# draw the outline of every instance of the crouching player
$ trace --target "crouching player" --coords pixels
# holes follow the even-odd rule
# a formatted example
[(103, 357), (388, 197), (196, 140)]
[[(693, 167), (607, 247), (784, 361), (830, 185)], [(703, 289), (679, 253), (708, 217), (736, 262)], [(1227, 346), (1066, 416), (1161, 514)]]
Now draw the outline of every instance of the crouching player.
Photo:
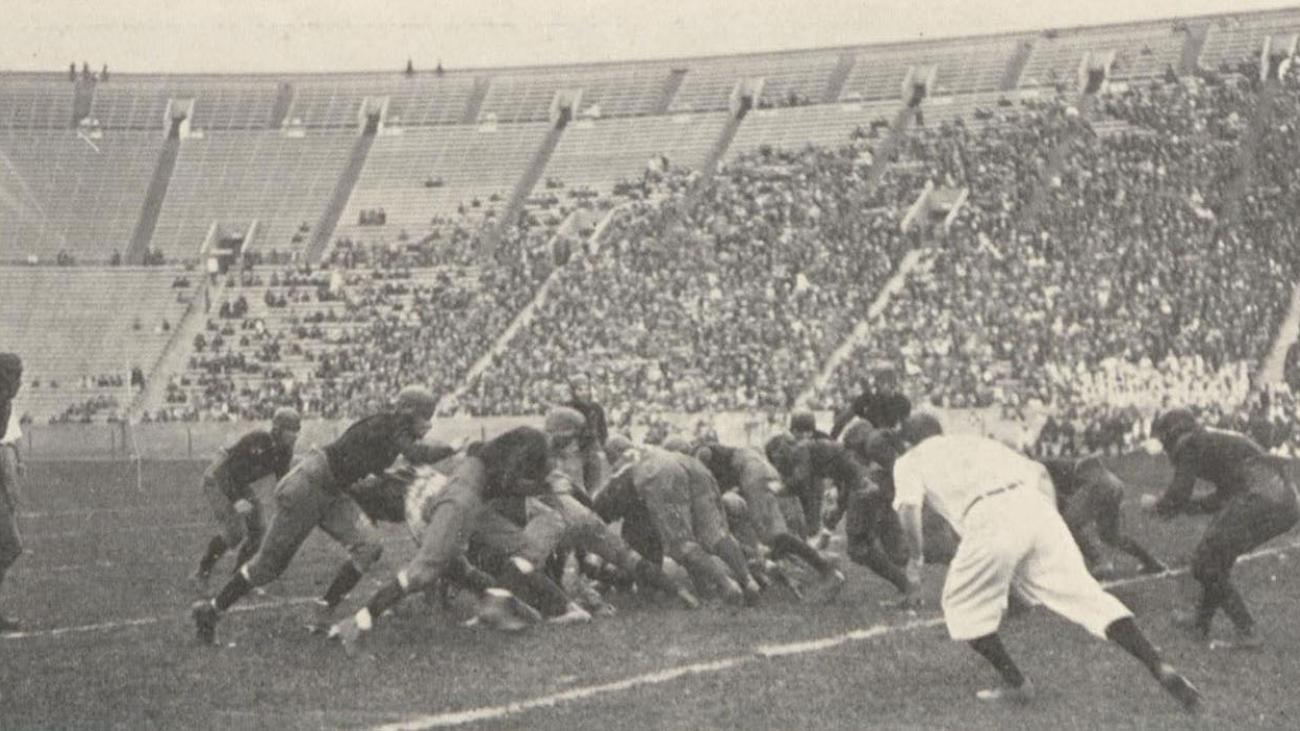
[(490, 500), (512, 496), (538, 495), (549, 489), (546, 481), (552, 467), (546, 435), (531, 427), (518, 427), (472, 449), (455, 468), (437, 498), (423, 510), (427, 519), (416, 555), (374, 594), (357, 613), (332, 627), (329, 635), (339, 638), (351, 653), (362, 637), (386, 611), (401, 602), (407, 595), (427, 591), (462, 564), (476, 522)]
[(239, 547), (235, 568), (243, 565), (259, 548), (264, 528), (261, 506), (251, 486), (268, 475), (274, 475), (278, 483), (289, 470), (295, 444), (300, 428), (300, 417), (294, 409), (280, 408), (273, 414), (270, 431), (258, 429), (245, 435), (229, 448), (220, 450), (202, 477), (201, 489), (213, 513), (220, 532), (211, 537), (196, 570), (190, 577), (191, 582), (200, 593), (205, 593), (213, 567), (228, 550)]
[(347, 550), (350, 558), (341, 565), (316, 607), (310, 626), (315, 632), (327, 629), (333, 608), (340, 603), (383, 552), (379, 544), (368, 535), (367, 525), (356, 502), (345, 493), (346, 487), (370, 474), (381, 474), (401, 454), (414, 464), (430, 464), (448, 456), (420, 440), (429, 430), (437, 399), (423, 387), (407, 387), (400, 392), (394, 408), (357, 421), (332, 443), (305, 456), (275, 488), (275, 512), (257, 553), (235, 573), (213, 599), (196, 602), (190, 610), (200, 642), (212, 644), (221, 614), (255, 588), (269, 583), (282, 573), (312, 531), (319, 528)]
[(1040, 460), (1048, 471), (1055, 489), (1059, 511), (1073, 535), (1092, 573), (1097, 576), (1104, 576), (1114, 571), (1114, 564), (1109, 561), (1102, 562), (1100, 552), (1084, 531), (1090, 525), (1095, 525), (1098, 537), (1102, 542), (1134, 557), (1141, 563), (1141, 573), (1160, 573), (1168, 569), (1136, 540), (1121, 531), (1121, 506), (1125, 492), (1124, 482), (1103, 464), (1099, 457), (1091, 456), (1080, 459), (1048, 458)]
[(929, 502), (963, 537), (948, 570), (943, 589), (942, 608), (949, 633), (953, 640), (964, 641), (998, 671), (1002, 685), (977, 692), (977, 699), (989, 702), (1025, 702), (1033, 698), (1033, 687), (1006, 650), (998, 633), (1012, 588), (1032, 603), (1040, 603), (1099, 637), (1111, 640), (1142, 663), (1159, 684), (1189, 711), (1198, 707), (1200, 692), (1161, 657), (1136, 624), (1130, 611), (1090, 576), (1073, 538), (1050, 498), (1050, 479), (1042, 466), (996, 441), (978, 436), (945, 436), (936, 417), (923, 413), (911, 415), (901, 429), (905, 441), (913, 445), (895, 464), (896, 504), (910, 547), (909, 579), (918, 579), (923, 561), (924, 535), (921, 526), (921, 506)]
[[(1214, 617), (1221, 608), (1235, 626), (1237, 638), (1232, 647), (1259, 647), (1253, 618), (1230, 576), (1237, 558), (1294, 527), (1300, 514), (1300, 496), (1283, 459), (1267, 455), (1261, 446), (1242, 434), (1201, 427), (1191, 412), (1180, 408), (1164, 413), (1153, 422), (1152, 432), (1175, 467), (1174, 478), (1162, 497), (1151, 506), (1160, 517), (1169, 518), (1181, 514), (1213, 514), (1195, 551), (1192, 563), (1192, 575), (1202, 587), (1201, 599), (1194, 612), (1176, 615), (1177, 622), (1193, 630), (1200, 639), (1208, 637)], [(1200, 479), (1212, 484), (1215, 491), (1203, 497), (1193, 498), (1194, 483)]]

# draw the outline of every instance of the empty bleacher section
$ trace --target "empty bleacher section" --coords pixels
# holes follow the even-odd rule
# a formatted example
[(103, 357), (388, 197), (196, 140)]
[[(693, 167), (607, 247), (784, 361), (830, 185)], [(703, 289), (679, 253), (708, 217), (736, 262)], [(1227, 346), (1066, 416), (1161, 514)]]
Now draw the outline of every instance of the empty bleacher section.
[(53, 261), (60, 252), (66, 252), (85, 264), (109, 262), (114, 250), (124, 255), (164, 140), (161, 134), (150, 132), (107, 131), (92, 133), (68, 129), (63, 131), (0, 130), (0, 226), (4, 239), (0, 259)]
[(286, 117), (286, 124), (315, 128), (346, 128), (358, 126), (361, 106), (366, 98), (387, 98), (386, 124), (390, 126), (415, 127), (460, 123), (475, 87), (475, 77), (467, 74), (441, 75), (422, 73), (412, 75), (382, 74), (311, 78), (293, 81), (294, 97)]
[(1224, 66), (1233, 67), (1245, 60), (1257, 62), (1265, 38), (1274, 34), (1300, 32), (1300, 11), (1292, 9), (1278, 12), (1250, 16), (1217, 18), (1210, 21), (1199, 61), (1201, 67), (1207, 69), (1217, 69)]
[(305, 250), (310, 233), (324, 209), (351, 152), (356, 136), (354, 132), (314, 132), (295, 137), (278, 130), (238, 132), (213, 132), (201, 138), (193, 137), (183, 140), (166, 199), (152, 239), (152, 247), (171, 260), (196, 260), (210, 227), (216, 222), (222, 230), (244, 232), (255, 219), (259, 224), (255, 240), (247, 243), (260, 250)]
[[(455, 214), (460, 206), (471, 209), (476, 199), (484, 210), (493, 207), (490, 197), (507, 198), (548, 131), (549, 125), (541, 122), (509, 125), (455, 126), (405, 130), (400, 134), (383, 134), (374, 141), (364, 168), (336, 230), (335, 238), (348, 238), (358, 241), (396, 241), (404, 230), (409, 237), (419, 237), (434, 227), (433, 218)], [(383, 209), (385, 224), (361, 224), (362, 212)]]
[(871, 103), (826, 104), (813, 106), (753, 111), (747, 115), (728, 151), (728, 159), (767, 146), (782, 149), (800, 149), (808, 145), (828, 146), (833, 147), (846, 144), (857, 130), (869, 134), (874, 126), (889, 125), (902, 103), (896, 100)]
[[(200, 296), (195, 286), (173, 287), (183, 275), (179, 270), (156, 268), (134, 268), (0, 267), (0, 307), (7, 313), (0, 321), (0, 339), (6, 350), (21, 353), (24, 360), (24, 385), (17, 402), (19, 409), (40, 421), (63, 414), (68, 406), (99, 398), (115, 400), (119, 411), (126, 409), (130, 369), (137, 367), (148, 373), (189, 305), (190, 296)], [(94, 381), (120, 380), (121, 385), (97, 386)], [(112, 411), (105, 401), (101, 401), (104, 411)]]
[(64, 79), (0, 76), (0, 129), (68, 129), (71, 125), (76, 85)]
[(913, 66), (937, 66), (935, 88), (928, 90), (929, 97), (992, 91), (1000, 88), (1004, 75), (1020, 41), (1012, 36), (984, 40), (917, 46), (902, 46), (886, 49), (865, 49), (858, 53), (854, 66), (845, 82), (840, 95), (841, 100), (869, 100), (899, 99), (906, 71)]
[(1112, 78), (1131, 79), (1157, 77), (1170, 68), (1177, 70), (1181, 65), (1183, 46), (1187, 38), (1186, 32), (1167, 21), (1145, 25), (1049, 32), (1036, 39), (1020, 80), (1021, 88), (1062, 85), (1069, 89), (1076, 89), (1079, 70), (1085, 54), (1115, 52), (1115, 63), (1112, 69)]
[(105, 129), (163, 129), (168, 126), (165, 114), (169, 100), (193, 100), (193, 110), (190, 119), (191, 128), (207, 130), (262, 129), (270, 127), (279, 88), (275, 81), (216, 78), (173, 79), (166, 77), (136, 77), (120, 76), (111, 81), (96, 83), (89, 122)]
[(642, 64), (625, 66), (556, 68), (503, 72), (492, 75), (478, 118), (506, 123), (548, 120), (550, 106), (557, 91), (582, 89), (581, 105), (575, 116), (608, 117), (640, 116), (652, 113), (671, 71), (665, 65)]
[(673, 165), (693, 169), (702, 167), (728, 118), (725, 112), (623, 119), (581, 120), (568, 126), (544, 173), (544, 177), (571, 187), (582, 186), (601, 193), (609, 193), (617, 182), (640, 179), (652, 157), (664, 156)]
[(839, 61), (839, 54), (830, 50), (811, 53), (796, 53), (757, 57), (732, 57), (681, 62), (687, 72), (670, 106), (672, 112), (728, 110), (729, 97), (737, 82), (742, 79), (763, 78), (764, 83), (758, 107), (791, 106), (820, 102)]

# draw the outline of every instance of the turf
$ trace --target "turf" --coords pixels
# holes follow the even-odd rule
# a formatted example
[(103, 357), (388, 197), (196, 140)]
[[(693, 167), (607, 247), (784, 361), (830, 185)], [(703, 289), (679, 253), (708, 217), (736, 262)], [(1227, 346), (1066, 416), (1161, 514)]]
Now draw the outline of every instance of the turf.
[[(1038, 685), (1039, 699), (1028, 708), (987, 708), (972, 700), (973, 691), (992, 682), (992, 674), (966, 648), (946, 640), (941, 627), (928, 625), (796, 655), (766, 658), (754, 653), (757, 646), (829, 637), (875, 625), (921, 624), (938, 616), (933, 604), (913, 617), (877, 606), (893, 592), (885, 583), (852, 567), (848, 587), (831, 606), (807, 606), (778, 594), (753, 611), (710, 608), (693, 612), (619, 596), (620, 615), (584, 627), (540, 627), (515, 636), (462, 628), (470, 607), (461, 601), (448, 613), (410, 600), (372, 632), (362, 658), (304, 632), (305, 604), (284, 602), (318, 595), (344, 554), (324, 537), (314, 536), (269, 596), (245, 600), (252, 609), (228, 615), (218, 630), (221, 648), (196, 646), (186, 612), (194, 595), (185, 580), (210, 532), (197, 484), (202, 464), (146, 463), (139, 478), (131, 463), (34, 463), (23, 494), (21, 524), (29, 554), (13, 569), (0, 596), (5, 611), (25, 621), (29, 635), (0, 639), (0, 728), (360, 728), (423, 716), (515, 702), (697, 663), (727, 661), (724, 668), (505, 715), (480, 725), (513, 728), (976, 728), (1296, 728), (1300, 708), (1293, 689), (1300, 628), (1294, 621), (1300, 574), (1284, 553), (1243, 564), (1239, 580), (1270, 644), (1251, 653), (1207, 650), (1171, 627), (1168, 612), (1192, 596), (1186, 579), (1166, 578), (1137, 582), (1116, 590), (1163, 649), (1205, 692), (1208, 710), (1196, 720), (1183, 714), (1126, 655), (1039, 609), (1007, 624), (1006, 641)], [(1138, 492), (1155, 492), (1169, 477), (1166, 465), (1141, 458), (1124, 458), (1114, 466), (1135, 487), (1126, 508), (1127, 527), (1162, 557), (1182, 565), (1203, 525), (1203, 518), (1150, 523), (1135, 509)], [(403, 530), (382, 530), (385, 558), (348, 604), (354, 607), (411, 552)], [(926, 596), (936, 598), (943, 572), (928, 568)], [(1115, 555), (1121, 574), (1133, 574), (1135, 563)]]

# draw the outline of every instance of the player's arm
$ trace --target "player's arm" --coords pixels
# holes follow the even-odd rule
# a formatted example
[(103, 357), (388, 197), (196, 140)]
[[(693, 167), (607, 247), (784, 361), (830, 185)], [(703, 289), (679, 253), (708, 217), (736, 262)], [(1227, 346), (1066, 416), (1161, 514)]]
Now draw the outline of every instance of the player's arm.
[(455, 454), (455, 449), (443, 443), (432, 443), (417, 439), (406, 433), (396, 436), (399, 452), (413, 465), (431, 465), (441, 461)]
[(609, 523), (624, 517), (627, 512), (627, 506), (633, 487), (631, 466), (627, 465), (611, 478), (601, 492), (594, 498), (592, 508), (605, 522)]
[(1195, 483), (1195, 474), (1192, 468), (1184, 462), (1176, 462), (1174, 478), (1165, 492), (1155, 505), (1156, 514), (1163, 517), (1171, 517), (1181, 512), (1188, 512)]

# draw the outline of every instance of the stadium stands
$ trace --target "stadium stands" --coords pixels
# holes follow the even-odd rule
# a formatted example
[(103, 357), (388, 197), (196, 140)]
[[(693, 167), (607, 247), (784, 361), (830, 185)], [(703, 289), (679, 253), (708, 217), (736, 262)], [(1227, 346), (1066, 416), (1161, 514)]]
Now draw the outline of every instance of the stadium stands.
[[(492, 196), (507, 198), (548, 131), (546, 122), (509, 125), (450, 126), (406, 130), (399, 134), (383, 134), (376, 139), (334, 237), (364, 242), (386, 241), (397, 242), (403, 231), (410, 237), (422, 237), (435, 227), (434, 218), (454, 217), (459, 207), (473, 208), (476, 200), (487, 208), (503, 207), (489, 204)], [(362, 211), (381, 209), (387, 214), (384, 225), (361, 224)]]
[(0, 129), (69, 129), (72, 122), (75, 86), (64, 79), (60, 80), (36, 77), (0, 77)]
[(960, 95), (995, 91), (999, 89), (1020, 40), (1013, 37), (1000, 37), (994, 39), (916, 46), (902, 46), (895, 49), (865, 49), (857, 54), (854, 67), (841, 92), (840, 99), (873, 101), (899, 98), (903, 81), (908, 67), (937, 66), (934, 88), (929, 90), (928, 96)]
[(581, 186), (602, 193), (609, 193), (618, 181), (641, 178), (651, 158), (662, 155), (672, 164), (698, 170), (703, 166), (726, 121), (725, 113), (676, 115), (669, 119), (645, 117), (626, 119), (579, 120), (567, 127), (544, 172), (544, 177), (561, 182), (570, 187)]
[(61, 251), (84, 263), (106, 263), (115, 251), (124, 254), (141, 209), (163, 139), (159, 133), (114, 131), (105, 132), (14, 130), (0, 130), (0, 229), (4, 238), (0, 260), (25, 261), (33, 257), (43, 262), (54, 262)]
[[(0, 304), (7, 314), (0, 321), (0, 339), (6, 349), (21, 353), (24, 359), (24, 387), (17, 403), (22, 411), (41, 421), (62, 415), (67, 407), (97, 400), (104, 407), (114, 401), (119, 414), (126, 410), (130, 369), (139, 368), (146, 373), (153, 367), (197, 289), (173, 287), (182, 271), (168, 268), (0, 267)], [(109, 387), (99, 383), (121, 382)]]
[(254, 220), (259, 222), (258, 235), (247, 244), (260, 249), (305, 250), (311, 227), (315, 226), (346, 163), (355, 137), (355, 132), (324, 132), (295, 136), (276, 130), (237, 132), (220, 132), (184, 139), (152, 241), (152, 247), (161, 251), (168, 260), (198, 261), (200, 250), (213, 223), (226, 230), (243, 234)]
[[(926, 184), (970, 193), (943, 247), (935, 247), (816, 401), (837, 404), (871, 363), (900, 363), (914, 389), (948, 405), (1048, 403), (1066, 419), (1100, 423), (1170, 395), (1231, 413), (1275, 331), (1300, 261), (1280, 244), (1298, 235), (1287, 192), (1297, 189), (1294, 82), (1261, 96), (1254, 57), (1264, 40), (1300, 30), (1300, 13), (1288, 12), (861, 48), (553, 68), (267, 77), (114, 76), (112, 81), (29, 75), (0, 76), (0, 260), (101, 264), (127, 251), (164, 140), (169, 100), (194, 102), (150, 247), (171, 262), (196, 260), (209, 231), (255, 232), (248, 251), (271, 262), (304, 251), (357, 141), (362, 105), (385, 114), (326, 254), (330, 273), (346, 272), (335, 294), (282, 307), (261, 304), (235, 325), (234, 345), (199, 353), (187, 385), (177, 384), (177, 417), (263, 415), (267, 404), (305, 399), (314, 414), (353, 410), (407, 378), (430, 380), (441, 393), (453, 390), (560, 260), (569, 259), (540, 310), (470, 391), (466, 407), (479, 413), (534, 411), (549, 399), (553, 381), (578, 366), (649, 407), (678, 409), (785, 409), (864, 314), (867, 304), (917, 238), (898, 231), (903, 215)], [(560, 134), (523, 216), (507, 225), (497, 263), (471, 269), (486, 221), (500, 214), (548, 136), (550, 107), (559, 92), (582, 92), (576, 115)], [(565, 240), (561, 257), (546, 245), (572, 207), (613, 208), (620, 182), (636, 187), (593, 253)], [(934, 65), (938, 75), (903, 134), (887, 141), (907, 68)], [(1109, 90), (1082, 100), (1075, 81), (1086, 53), (1114, 54)], [(762, 94), (722, 151), (730, 93), (741, 80), (763, 79)], [(170, 313), (169, 284), (136, 269), (101, 272), (142, 277), (131, 287), (166, 290), (137, 298)], [(94, 269), (13, 269), (87, 288)], [(1238, 72), (1181, 78), (1203, 32), (1200, 66)], [(287, 288), (252, 284), (231, 290), (259, 303)], [(692, 174), (721, 149), (725, 163), (711, 181)], [(96, 378), (100, 364), (81, 360), (61, 379)], [(1288, 372), (1300, 386), (1300, 356), (1291, 356)], [(119, 302), (88, 302), (81, 307), (123, 309)], [(254, 269), (263, 280), (285, 268)]]

